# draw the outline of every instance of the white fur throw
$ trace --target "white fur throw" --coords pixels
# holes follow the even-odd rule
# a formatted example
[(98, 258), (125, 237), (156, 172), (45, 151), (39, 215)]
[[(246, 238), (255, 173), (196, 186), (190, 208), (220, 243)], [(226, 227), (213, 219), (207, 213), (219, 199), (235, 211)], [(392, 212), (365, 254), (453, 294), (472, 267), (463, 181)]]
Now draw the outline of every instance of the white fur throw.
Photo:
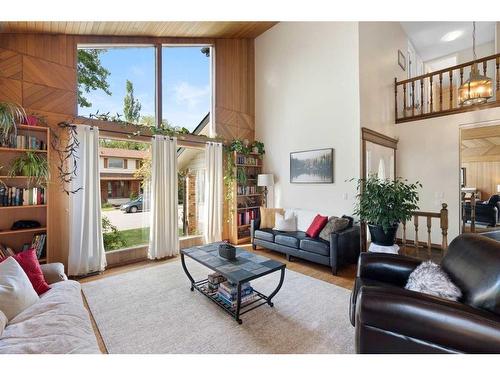
[(432, 295), (451, 300), (456, 301), (462, 296), (460, 289), (450, 280), (446, 273), (442, 270), (440, 266), (430, 261), (426, 261), (419, 265), (410, 275), (405, 288), (410, 290)]

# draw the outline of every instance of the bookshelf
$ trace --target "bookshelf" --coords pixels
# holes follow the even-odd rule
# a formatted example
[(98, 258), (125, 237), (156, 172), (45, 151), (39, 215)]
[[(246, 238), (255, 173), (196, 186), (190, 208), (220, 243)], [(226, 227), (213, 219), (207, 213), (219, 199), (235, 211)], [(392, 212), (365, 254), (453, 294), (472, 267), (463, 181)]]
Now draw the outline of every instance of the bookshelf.
[[(234, 173), (236, 177), (233, 187), (233, 197), (236, 197), (231, 204), (231, 209), (233, 213), (231, 218), (229, 234), (230, 234), (230, 242), (234, 244), (241, 244), (250, 242), (250, 219), (259, 217), (260, 213), (260, 207), (263, 201), (263, 192), (257, 185), (257, 177), (262, 171), (263, 164), (259, 154), (252, 153), (245, 155), (240, 153), (234, 152), (233, 156), (234, 160)], [(243, 173), (245, 177), (245, 182), (239, 178)]]
[[(24, 244), (31, 244), (34, 237), (39, 234), (43, 234), (47, 235), (49, 222), (48, 220), (49, 206), (48, 196), (49, 184), (44, 187), (45, 202), (35, 202), (37, 196), (33, 197), (33, 191), (32, 192), (33, 201), (26, 200), (23, 202), (19, 201), (13, 202), (20, 205), (5, 205), (6, 201), (0, 201), (0, 244), (10, 248), (17, 252), (21, 251)], [(9, 176), (10, 168), (14, 160), (24, 153), (33, 152), (50, 160), (50, 132), (49, 128), (40, 126), (17, 125), (17, 135), (26, 137), (21, 146), (15, 148), (13, 144), (0, 146), (0, 181), (1, 187), (6, 188), (31, 189), (39, 186), (29, 184), (30, 180), (29, 176)], [(18, 220), (33, 220), (40, 223), (42, 227), (24, 229), (12, 230), (12, 225)], [(39, 259), (40, 264), (50, 261), (49, 244), (49, 236), (46, 236), (44, 250)], [(41, 141), (44, 145), (43, 149), (35, 149), (31, 148), (30, 141)]]

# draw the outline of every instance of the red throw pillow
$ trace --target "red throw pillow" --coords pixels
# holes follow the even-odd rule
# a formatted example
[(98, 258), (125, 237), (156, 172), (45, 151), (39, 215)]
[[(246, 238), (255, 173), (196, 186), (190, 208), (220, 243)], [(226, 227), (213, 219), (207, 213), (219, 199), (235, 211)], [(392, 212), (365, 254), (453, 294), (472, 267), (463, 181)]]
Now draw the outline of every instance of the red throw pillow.
[(23, 270), (24, 270), (38, 295), (40, 295), (48, 291), (50, 287), (45, 280), (39, 263), (37, 258), (35, 249), (29, 249), (16, 254), (13, 257), (19, 264)]
[(313, 238), (317, 237), (328, 221), (328, 217), (326, 216), (322, 216), (318, 214), (316, 216), (311, 224), (307, 230), (306, 233), (308, 236)]

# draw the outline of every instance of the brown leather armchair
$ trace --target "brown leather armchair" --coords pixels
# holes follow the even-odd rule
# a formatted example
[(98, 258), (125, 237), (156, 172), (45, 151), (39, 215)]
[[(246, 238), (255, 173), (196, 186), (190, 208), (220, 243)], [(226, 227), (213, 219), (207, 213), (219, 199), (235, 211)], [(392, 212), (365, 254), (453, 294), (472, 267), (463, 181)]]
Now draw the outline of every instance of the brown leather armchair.
[(422, 262), (416, 259), (399, 255), (375, 253), (362, 253), (358, 263), (358, 272), (351, 298), (350, 314), (351, 322), (355, 327), (356, 352), (361, 353), (500, 353), (500, 243), (487, 237), (471, 234), (464, 234), (453, 240), (441, 265), (456, 285), (461, 289), (463, 296), (459, 302), (452, 301), (404, 289), (408, 276)]

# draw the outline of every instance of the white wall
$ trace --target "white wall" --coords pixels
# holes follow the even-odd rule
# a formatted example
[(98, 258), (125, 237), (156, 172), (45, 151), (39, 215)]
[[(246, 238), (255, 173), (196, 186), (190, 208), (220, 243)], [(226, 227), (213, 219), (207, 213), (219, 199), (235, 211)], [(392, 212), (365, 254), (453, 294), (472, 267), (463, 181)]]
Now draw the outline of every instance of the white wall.
[[(276, 25), (255, 40), (255, 61), (256, 139), (263, 141), (266, 147), (265, 170), (275, 175), (274, 202), (275, 207), (298, 207), (316, 210), (320, 212), (339, 215), (352, 213), (355, 195), (355, 184), (344, 180), (359, 176), (360, 164), (359, 160), (360, 140), (359, 109), (358, 24), (354, 22), (299, 22), (284, 22)], [(334, 184), (290, 184), (289, 179), (289, 162), (290, 152), (331, 147), (335, 149), (334, 158)]]
[[(420, 192), (420, 211), (440, 211), (442, 201), (448, 204), (449, 214), (449, 232), (448, 237), (450, 241), (459, 234), (460, 223), (459, 148), (459, 129), (461, 125), (497, 120), (500, 121), (500, 108), (494, 108), (412, 122), (405, 123), (398, 125), (399, 140), (397, 158), (397, 167), (400, 175), (412, 181), (418, 180), (424, 185)], [(434, 243), (440, 243), (439, 223), (434, 228), (432, 239)], [(426, 233), (425, 224), (422, 222), (419, 233), (421, 239)]]
[(398, 64), (398, 49), (402, 51), (405, 55), (408, 48), (408, 39), (399, 22), (359, 22), (359, 61), (360, 83), (360, 112), (361, 126), (366, 127), (392, 137), (396, 134), (394, 107), (394, 77), (403, 80), (407, 78), (407, 73)]

